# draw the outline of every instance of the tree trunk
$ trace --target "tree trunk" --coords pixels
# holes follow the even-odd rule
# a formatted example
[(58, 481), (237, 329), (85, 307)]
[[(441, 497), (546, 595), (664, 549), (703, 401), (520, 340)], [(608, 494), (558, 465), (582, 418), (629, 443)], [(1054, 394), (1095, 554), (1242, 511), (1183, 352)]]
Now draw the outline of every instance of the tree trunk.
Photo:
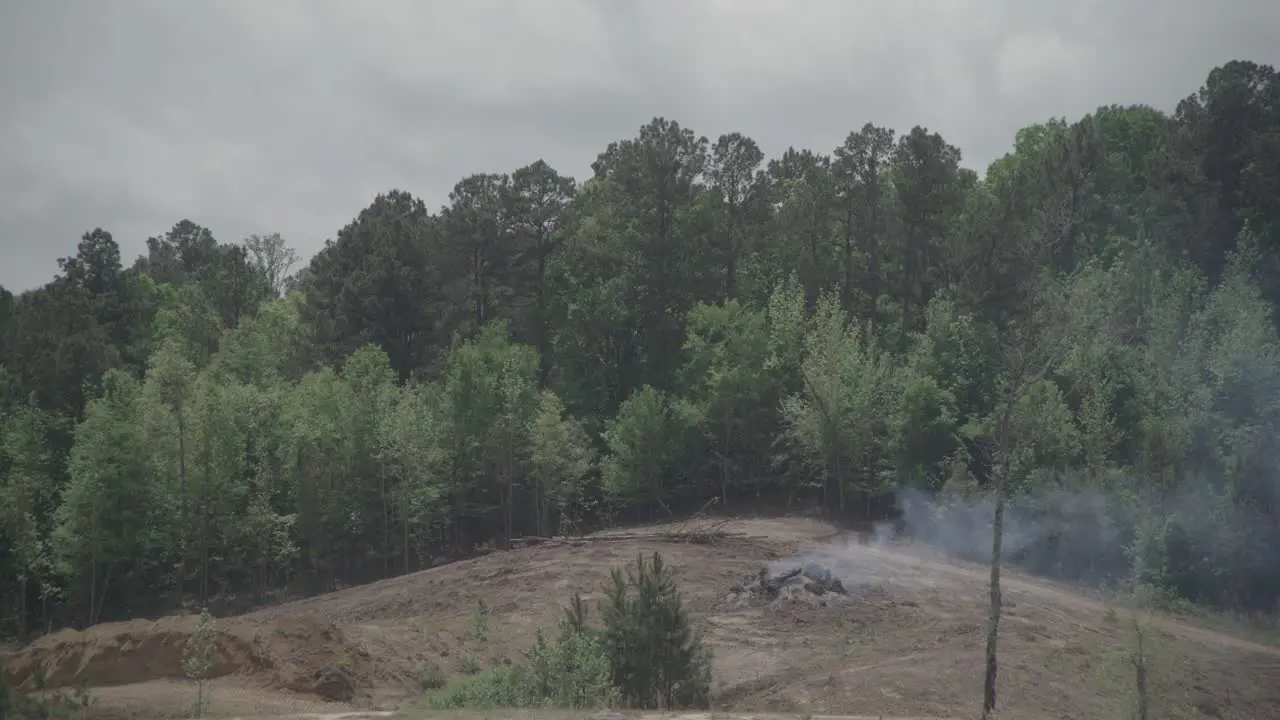
[(93, 503), (93, 518), (91, 527), (93, 547), (91, 553), (91, 569), (89, 605), (87, 617), (88, 625), (93, 626), (95, 618), (94, 612), (97, 602), (97, 579), (100, 556), (101, 540), (99, 532), (99, 518), (100, 510), (98, 497), (96, 493)]
[(394, 550), (390, 536), (390, 526), (391, 518), (387, 485), (385, 472), (379, 472), (379, 479), (383, 537), (383, 577), (391, 577), (392, 557)]
[(513, 530), (513, 513), (512, 509), (513, 499), (513, 490), (514, 484), (512, 479), (508, 473), (504, 473), (505, 477), (503, 482), (503, 486), (500, 490), (502, 499), (501, 508), (503, 524), (502, 545), (503, 549), (510, 549)]
[(535, 292), (537, 319), (537, 348), (539, 355), (539, 366), (538, 385), (539, 389), (546, 389), (551, 369), (550, 354), (550, 326), (548, 315), (545, 286), (546, 280), (546, 262), (549, 251), (543, 248), (545, 241), (540, 238), (538, 244), (539, 248), (537, 262), (537, 284)]
[(16, 610), (17, 624), (17, 636), (21, 641), (26, 638), (28, 623), (27, 599), (28, 587), (28, 580), (24, 573), (20, 581), (18, 591), (18, 598)]
[(845, 489), (843, 480), (841, 456), (838, 449), (835, 458), (835, 463), (837, 490), (838, 506), (839, 511), (843, 512), (845, 508)]
[(855, 242), (854, 221), (854, 210), (851, 197), (846, 215), (846, 229), (844, 241), (843, 273), (844, 277), (842, 291), (842, 305), (845, 311), (852, 314), (855, 310), (853, 303), (854, 248)]
[(549, 494), (547, 490), (545, 478), (538, 478), (536, 485), (536, 496), (535, 500), (537, 517), (536, 522), (537, 534), (541, 537), (549, 537), (553, 534), (550, 530), (550, 511)]
[(1137, 720), (1148, 720), (1149, 714), (1149, 700), (1147, 678), (1147, 668), (1144, 641), (1145, 632), (1136, 616), (1134, 616), (1134, 623), (1136, 648), (1133, 660), (1135, 671), (1135, 685), (1137, 708)]
[(731, 436), (732, 426), (730, 421), (726, 420), (724, 424), (723, 445), (720, 461), (721, 469), (721, 501), (724, 507), (728, 507), (727, 491), (729, 486), (730, 477), (729, 462), (729, 447), (731, 440)]
[(1000, 581), (1000, 567), (1002, 559), (1003, 519), (1005, 504), (1004, 486), (1008, 469), (1010, 429), (1013, 408), (1021, 388), (1011, 389), (1007, 398), (999, 430), (994, 478), (995, 506), (992, 533), (992, 549), (990, 571), (990, 601), (985, 656), (985, 671), (982, 719), (986, 720), (995, 707), (996, 699), (996, 684), (998, 671), (997, 644), (1002, 599)]
[(879, 196), (878, 179), (873, 181), (872, 187), (876, 188), (872, 195), (870, 203), (870, 219), (867, 234), (869, 270), (869, 276), (868, 285), (870, 297), (870, 304), (869, 313), (871, 334), (874, 338), (877, 327), (879, 285), (880, 270), (879, 263), (877, 229), (877, 213)]
[(992, 554), (990, 572), (990, 601), (985, 654), (985, 671), (982, 718), (986, 719), (995, 708), (996, 698), (996, 684), (998, 671), (997, 654), (997, 643), (1001, 606), (1000, 569), (1002, 546), (1002, 533), (1004, 506), (1004, 497), (997, 489), (997, 494), (993, 524)]
[(105, 606), (105, 601), (111, 575), (114, 568), (114, 564), (108, 566), (104, 576), (102, 586), (98, 594), (98, 603), (96, 608), (91, 608), (91, 617), (90, 624), (93, 625), (99, 622)]
[(403, 505), (402, 512), (402, 539), (403, 569), (405, 574), (408, 574), (410, 570), (409, 527), (409, 515), (408, 486), (407, 482), (402, 482)]
[(737, 259), (736, 248), (731, 247), (728, 260), (726, 267), (725, 300), (733, 299), (736, 293)]
[(182, 609), (185, 581), (187, 542), (187, 530), (189, 526), (188, 495), (188, 484), (187, 469), (185, 459), (185, 424), (181, 405), (178, 405), (177, 412), (180, 482), (181, 505), (180, 532), (177, 551), (179, 556), (176, 589), (176, 599), (175, 608)]
[(206, 498), (201, 501), (201, 521), (200, 536), (201, 554), (200, 563), (201, 567), (200, 588), (200, 608), (208, 608), (208, 576), (209, 554), (209, 511)]

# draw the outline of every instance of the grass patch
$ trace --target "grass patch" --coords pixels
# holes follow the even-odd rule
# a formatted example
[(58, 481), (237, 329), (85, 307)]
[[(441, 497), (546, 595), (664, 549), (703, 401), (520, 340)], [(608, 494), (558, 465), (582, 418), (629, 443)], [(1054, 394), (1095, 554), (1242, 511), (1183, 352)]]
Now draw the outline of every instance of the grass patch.
[(1251, 615), (1211, 610), (1191, 606), (1184, 608), (1171, 610), (1171, 612), (1191, 624), (1268, 645), (1280, 646), (1280, 616), (1260, 614)]
[(548, 644), (540, 633), (535, 648), (528, 652), (524, 663), (492, 667), (450, 683), (426, 698), (426, 708), (434, 710), (452, 709), (533, 708), (537, 707), (591, 709), (608, 707), (617, 701), (617, 691), (613, 686), (610, 664), (602, 643), (594, 634), (566, 627), (558, 639)]

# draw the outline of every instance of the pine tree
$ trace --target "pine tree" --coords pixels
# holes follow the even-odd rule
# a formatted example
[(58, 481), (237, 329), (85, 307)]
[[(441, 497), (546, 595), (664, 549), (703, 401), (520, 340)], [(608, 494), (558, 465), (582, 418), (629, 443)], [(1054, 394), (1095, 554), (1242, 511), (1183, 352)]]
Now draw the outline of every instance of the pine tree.
[(663, 563), (660, 554), (655, 552), (648, 563), (642, 555), (637, 557), (636, 571), (624, 573), (620, 568), (614, 570), (606, 599), (602, 604), (605, 646), (612, 666), (614, 682), (627, 705), (641, 709), (690, 707), (703, 708), (710, 706), (710, 653), (703, 645), (701, 636), (692, 625), (669, 570)]
[(183, 650), (183, 668), (187, 677), (196, 681), (198, 690), (194, 711), (196, 717), (202, 717), (208, 702), (205, 692), (205, 683), (212, 668), (216, 634), (213, 616), (205, 608), (200, 614), (195, 632), (188, 638)]

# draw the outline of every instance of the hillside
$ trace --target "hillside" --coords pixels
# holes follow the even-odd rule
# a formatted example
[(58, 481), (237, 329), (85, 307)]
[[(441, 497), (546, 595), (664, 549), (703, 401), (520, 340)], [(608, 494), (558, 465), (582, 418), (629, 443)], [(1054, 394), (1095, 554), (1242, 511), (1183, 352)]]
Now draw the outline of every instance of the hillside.
[[(704, 624), (713, 652), (717, 707), (733, 711), (873, 714), (970, 718), (977, 706), (986, 604), (986, 568), (945, 560), (929, 549), (907, 543), (865, 544), (814, 519), (736, 520), (716, 544), (679, 543), (661, 539), (591, 539), (501, 552), (219, 621), (220, 678), (214, 683), (212, 711), (218, 714), (392, 708), (421, 693), (423, 685), (460, 673), (471, 657), (481, 667), (515, 658), (532, 643), (536, 627), (552, 624), (565, 600), (576, 591), (594, 600), (611, 567), (634, 562), (637, 553), (662, 552), (673, 567), (686, 600)], [(1105, 603), (1066, 588), (1013, 573), (1005, 578), (1005, 611), (1001, 637), (1001, 716), (1015, 718), (1115, 718), (1123, 715), (1127, 675), (1122, 655), (1129, 641), (1123, 617)], [(188, 618), (154, 622), (138, 620), (49, 635), (10, 657), (7, 669), (23, 680), (42, 664), (53, 687), (88, 681), (101, 717), (177, 718), (190, 704), (194, 689), (180, 681), (180, 644), (192, 626)], [(1153, 689), (1164, 718), (1275, 718), (1280, 697), (1280, 648), (1162, 617), (1151, 640)], [(764, 566), (786, 568), (806, 561), (827, 566), (849, 592), (735, 607), (729, 590)], [(482, 598), (490, 611), (484, 640), (475, 638), (474, 610)]]

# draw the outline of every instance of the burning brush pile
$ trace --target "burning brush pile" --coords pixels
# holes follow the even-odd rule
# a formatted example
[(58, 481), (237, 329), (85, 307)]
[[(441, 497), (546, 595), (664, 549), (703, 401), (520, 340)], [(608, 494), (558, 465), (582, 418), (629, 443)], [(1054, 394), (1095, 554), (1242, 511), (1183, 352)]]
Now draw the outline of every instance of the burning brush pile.
[(727, 600), (730, 607), (741, 607), (767, 604), (783, 601), (803, 601), (826, 605), (828, 600), (849, 595), (846, 587), (825, 567), (811, 562), (775, 575), (766, 567), (749, 576), (741, 583), (732, 588)]

